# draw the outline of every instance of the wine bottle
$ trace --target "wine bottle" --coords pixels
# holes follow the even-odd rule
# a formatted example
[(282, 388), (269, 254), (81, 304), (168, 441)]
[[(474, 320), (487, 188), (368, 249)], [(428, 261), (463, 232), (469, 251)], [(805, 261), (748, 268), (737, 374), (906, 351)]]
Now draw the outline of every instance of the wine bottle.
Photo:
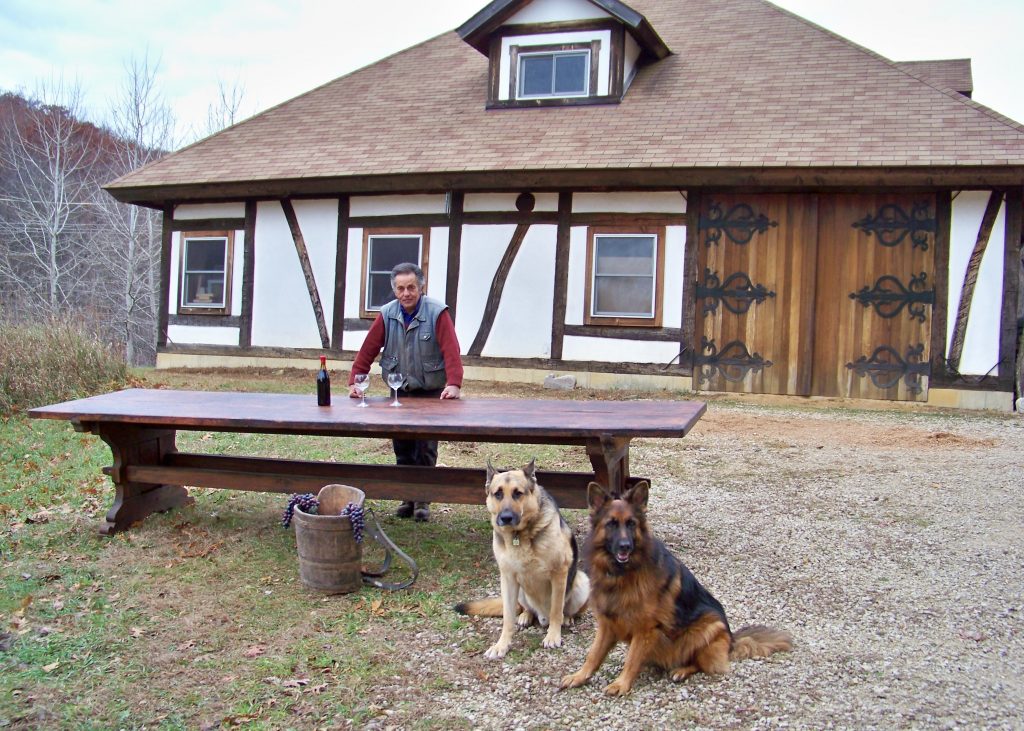
[(320, 355), (320, 368), (316, 375), (317, 393), (317, 402), (319, 406), (329, 406), (331, 402), (330, 385), (330, 378), (326, 366), (326, 355)]

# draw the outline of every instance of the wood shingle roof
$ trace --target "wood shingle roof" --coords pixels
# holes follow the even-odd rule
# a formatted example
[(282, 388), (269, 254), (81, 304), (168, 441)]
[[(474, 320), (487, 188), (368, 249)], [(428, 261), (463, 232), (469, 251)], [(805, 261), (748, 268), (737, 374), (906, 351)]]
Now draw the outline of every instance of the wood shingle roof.
[(643, 14), (674, 54), (641, 69), (620, 104), (526, 109), (486, 109), (488, 60), (451, 31), (326, 84), (126, 176), (107, 187), (118, 199), (138, 202), (213, 198), (255, 189), (281, 194), (380, 189), (385, 178), (393, 190), (429, 185), (438, 189), (472, 179), (479, 185), (492, 176), (531, 172), (537, 181), (555, 181), (554, 173), (574, 173), (580, 181), (629, 180), (640, 172), (660, 171), (667, 182), (680, 172), (733, 170), (745, 174), (833, 169), (999, 169), (1018, 177), (1024, 169), (1024, 126), (841, 37), (762, 0), (633, 0), (628, 6)]

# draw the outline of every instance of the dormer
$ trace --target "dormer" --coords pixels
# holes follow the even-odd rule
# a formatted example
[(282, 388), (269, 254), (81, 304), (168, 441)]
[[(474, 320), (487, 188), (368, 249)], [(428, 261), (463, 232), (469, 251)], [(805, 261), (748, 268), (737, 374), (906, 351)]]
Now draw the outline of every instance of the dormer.
[(512, 108), (619, 103), (640, 67), (666, 57), (671, 52), (644, 16), (617, 0), (495, 0), (457, 29), (461, 38), (490, 59), (487, 108)]

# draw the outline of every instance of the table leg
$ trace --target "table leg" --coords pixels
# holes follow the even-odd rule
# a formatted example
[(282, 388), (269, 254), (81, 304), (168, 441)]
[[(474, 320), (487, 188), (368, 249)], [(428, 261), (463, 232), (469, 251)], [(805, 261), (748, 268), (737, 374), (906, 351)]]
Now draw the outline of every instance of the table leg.
[(606, 435), (588, 443), (586, 449), (595, 473), (595, 480), (614, 494), (620, 494), (624, 491), (629, 474), (629, 438), (617, 437)]
[(122, 424), (92, 423), (84, 425), (76, 424), (76, 429), (96, 434), (110, 447), (113, 459), (112, 467), (103, 469), (111, 478), (115, 487), (115, 500), (100, 531), (101, 535), (110, 535), (126, 529), (151, 514), (194, 502), (185, 487), (177, 485), (146, 483), (129, 481), (126, 476), (128, 466), (161, 465), (166, 455), (176, 452), (175, 439), (176, 430)]

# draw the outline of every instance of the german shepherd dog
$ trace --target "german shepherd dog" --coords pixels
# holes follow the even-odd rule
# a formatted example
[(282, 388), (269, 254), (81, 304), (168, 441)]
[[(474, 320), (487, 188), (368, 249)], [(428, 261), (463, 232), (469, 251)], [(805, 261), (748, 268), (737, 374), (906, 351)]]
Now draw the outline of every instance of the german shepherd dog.
[(622, 496), (610, 495), (597, 483), (588, 485), (591, 531), (584, 545), (592, 583), (591, 604), (598, 629), (581, 669), (561, 679), (561, 690), (582, 685), (592, 677), (617, 641), (629, 642), (624, 666), (618, 678), (603, 690), (610, 696), (626, 695), (644, 666), (651, 664), (668, 671), (673, 681), (680, 681), (700, 671), (710, 674), (727, 673), (731, 660), (765, 656), (792, 648), (790, 633), (753, 625), (731, 633), (723, 607), (678, 559), (649, 531), (646, 516), (649, 486), (646, 481), (637, 483)]
[(524, 628), (536, 621), (548, 630), (542, 644), (546, 648), (560, 647), (562, 625), (586, 611), (590, 582), (585, 573), (578, 571), (578, 547), (572, 531), (561, 515), (553, 498), (536, 482), (535, 459), (520, 469), (497, 472), (488, 459), (486, 478), (486, 504), (490, 513), (493, 530), (493, 550), (500, 572), (501, 596), (461, 603), (454, 610), (465, 615), (503, 617), (502, 630), (498, 639), (484, 654), (489, 659), (505, 657), (517, 627)]

